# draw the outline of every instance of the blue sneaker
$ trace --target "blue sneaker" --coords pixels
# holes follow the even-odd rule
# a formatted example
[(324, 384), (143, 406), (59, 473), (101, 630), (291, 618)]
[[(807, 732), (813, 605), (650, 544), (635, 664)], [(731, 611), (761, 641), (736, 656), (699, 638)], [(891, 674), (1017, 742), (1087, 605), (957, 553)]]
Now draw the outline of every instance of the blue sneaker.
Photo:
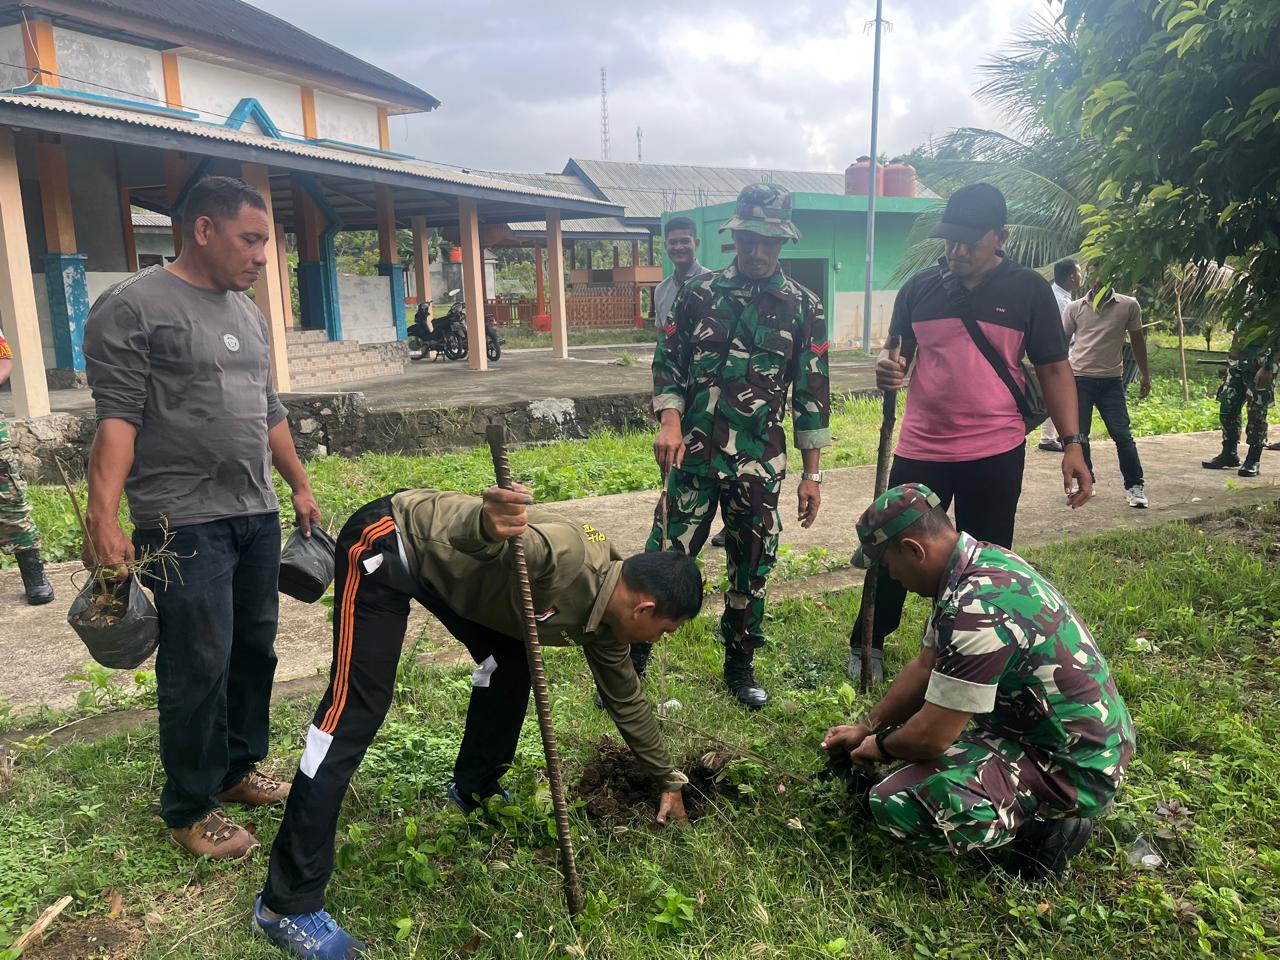
[[(451, 781), (446, 786), (446, 797), (458, 807), (463, 813), (468, 815), (483, 807), (483, 799), (479, 802), (469, 797), (464, 797), (459, 790), (455, 782)], [(511, 794), (505, 790), (499, 790), (497, 794), (490, 794), (499, 796), (504, 800), (510, 800)]]
[(352, 937), (323, 910), (311, 913), (276, 916), (270, 919), (265, 915), (260, 895), (254, 905), (254, 931), (270, 940), (279, 947), (304, 960), (348, 960), (365, 955), (367, 944)]

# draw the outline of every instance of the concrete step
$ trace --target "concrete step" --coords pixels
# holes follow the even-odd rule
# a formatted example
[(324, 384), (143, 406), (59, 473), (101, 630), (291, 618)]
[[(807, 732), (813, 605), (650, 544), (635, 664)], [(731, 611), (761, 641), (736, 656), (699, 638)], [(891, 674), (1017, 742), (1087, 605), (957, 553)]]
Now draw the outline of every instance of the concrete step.
[(321, 371), (337, 371), (391, 362), (378, 355), (372, 354), (358, 353), (352, 356), (332, 357), (312, 357), (290, 361), (290, 374), (300, 374)]
[(309, 330), (298, 328), (292, 328), (286, 331), (286, 341), (289, 345), (305, 343), (329, 343), (327, 333), (323, 330)]
[(360, 345), (357, 341), (321, 342), (304, 341), (297, 343), (288, 343), (288, 354), (291, 362), (296, 359), (311, 357), (326, 356), (336, 357), (357, 354), (360, 350)]
[(326, 371), (311, 371), (291, 376), (293, 390), (313, 390), (375, 378), (398, 376), (404, 372), (403, 364), (371, 363), (341, 369)]

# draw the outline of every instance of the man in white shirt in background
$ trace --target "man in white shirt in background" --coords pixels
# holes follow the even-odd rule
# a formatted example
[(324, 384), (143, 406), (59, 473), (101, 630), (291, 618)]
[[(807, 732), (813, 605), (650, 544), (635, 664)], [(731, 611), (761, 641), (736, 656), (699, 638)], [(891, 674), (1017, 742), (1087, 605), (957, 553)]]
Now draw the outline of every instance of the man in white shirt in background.
[[(1054, 264), (1054, 279), (1052, 290), (1057, 301), (1060, 315), (1065, 314), (1067, 307), (1075, 297), (1082, 281), (1078, 263), (1074, 259), (1066, 258)], [(1046, 419), (1042, 427), (1042, 438), (1038, 445), (1040, 450), (1051, 452), (1062, 452), (1063, 448), (1051, 419)]]

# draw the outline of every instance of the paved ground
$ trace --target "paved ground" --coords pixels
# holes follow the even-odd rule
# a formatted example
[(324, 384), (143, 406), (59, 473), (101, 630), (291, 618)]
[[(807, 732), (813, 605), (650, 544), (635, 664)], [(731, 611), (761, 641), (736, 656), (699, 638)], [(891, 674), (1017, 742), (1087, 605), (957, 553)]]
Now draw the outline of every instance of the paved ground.
[[(1110, 444), (1100, 444), (1097, 453), (1101, 493), (1082, 510), (1073, 512), (1064, 507), (1058, 456), (1030, 451), (1019, 513), (1017, 543), (1032, 545), (1117, 528), (1148, 526), (1173, 519), (1188, 518), (1279, 497), (1280, 455), (1267, 454), (1263, 465), (1270, 475), (1247, 482), (1230, 473), (1204, 472), (1199, 461), (1215, 449), (1216, 434), (1152, 437), (1138, 441), (1149, 482), (1150, 510), (1133, 510), (1126, 505)], [(59, 598), (48, 606), (32, 608), (23, 603), (19, 578), (13, 569), (0, 570), (0, 610), (6, 611), (0, 629), (0, 660), (12, 665), (0, 674), (0, 700), (19, 708), (44, 703), (61, 707), (71, 705), (84, 685), (62, 679), (89, 659), (64, 619), (74, 588), (72, 579), (83, 580), (77, 564), (59, 564), (51, 570)], [(853, 548), (852, 522), (868, 501), (873, 484), (873, 468), (861, 467), (830, 471), (824, 487), (824, 503), (817, 525), (804, 531), (785, 512), (783, 541), (801, 552), (823, 546), (835, 556), (847, 556)], [(330, 630), (325, 609), (282, 598), (278, 680), (298, 684), (327, 670), (330, 658)], [(641, 549), (650, 526), (656, 491), (594, 498), (549, 505), (549, 510), (607, 531), (626, 553)], [(849, 569), (777, 586), (776, 594), (838, 589), (859, 582), (860, 572)], [(427, 625), (436, 636), (434, 621), (418, 610), (411, 631)], [(721, 565), (721, 551), (708, 550), (708, 564), (715, 570)], [(794, 512), (793, 485), (789, 480), (784, 504)]]
[[(648, 391), (652, 386), (650, 367), (653, 351), (651, 343), (571, 348), (569, 361), (556, 361), (544, 347), (510, 350), (485, 373), (471, 371), (465, 362), (431, 361), (410, 362), (403, 375), (340, 384), (329, 390), (307, 392), (363, 392), (372, 409), (424, 408), (498, 404), (550, 397), (573, 397)], [(874, 388), (873, 360), (853, 353), (836, 353), (831, 358), (832, 383), (837, 389), (851, 391)], [(50, 391), (52, 411), (87, 414), (93, 409), (88, 389)], [(0, 391), (0, 415), (13, 415), (13, 394)], [(624, 365), (619, 364), (628, 354), (634, 362)]]

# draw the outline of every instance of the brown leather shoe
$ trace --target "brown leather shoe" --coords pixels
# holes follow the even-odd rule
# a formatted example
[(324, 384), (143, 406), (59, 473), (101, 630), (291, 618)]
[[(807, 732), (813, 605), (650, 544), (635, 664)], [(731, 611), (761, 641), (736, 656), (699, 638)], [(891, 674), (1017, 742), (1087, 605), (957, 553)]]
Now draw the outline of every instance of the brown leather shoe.
[(250, 772), (246, 777), (233, 787), (217, 795), (217, 800), (224, 803), (235, 803), (247, 806), (264, 806), (282, 803), (288, 798), (292, 783), (274, 780), (261, 774), (255, 770)]
[(215, 860), (239, 860), (248, 856), (261, 845), (251, 833), (227, 818), (221, 809), (215, 809), (188, 827), (170, 829), (170, 837), (176, 844), (196, 856), (205, 856)]

